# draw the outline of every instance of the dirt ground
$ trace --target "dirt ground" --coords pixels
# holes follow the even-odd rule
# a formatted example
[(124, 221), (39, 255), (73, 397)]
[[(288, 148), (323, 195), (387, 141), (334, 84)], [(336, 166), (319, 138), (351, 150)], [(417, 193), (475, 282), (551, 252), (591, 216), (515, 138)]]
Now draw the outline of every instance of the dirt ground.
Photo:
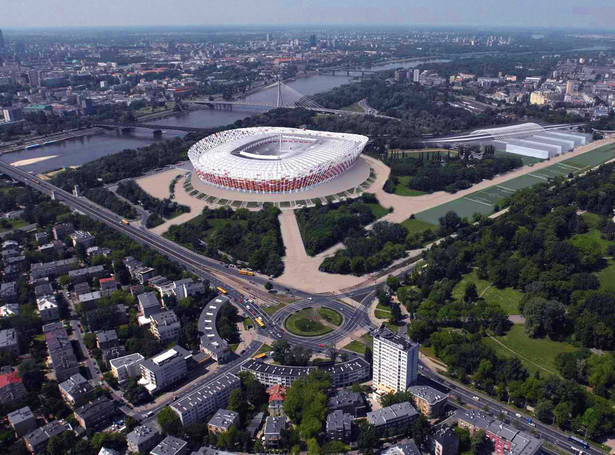
[(347, 287), (353, 286), (365, 280), (364, 278), (347, 275), (331, 274), (320, 272), (318, 269), (324, 258), (333, 254), (344, 245), (341, 243), (313, 257), (309, 256), (306, 251), (303, 243), (294, 211), (283, 211), (279, 217), (283, 241), (286, 248), (286, 255), (284, 259), (285, 267), (284, 274), (275, 280), (278, 284), (295, 287), (308, 292), (320, 293), (331, 292)]
[[(174, 200), (179, 203), (190, 207), (191, 211), (174, 218), (152, 229), (151, 232), (160, 235), (167, 231), (170, 226), (184, 223), (200, 215), (204, 207), (209, 206), (202, 201), (189, 195), (184, 189), (182, 178), (175, 184), (175, 195)], [(169, 186), (172, 180), (178, 175), (184, 175), (188, 171), (181, 169), (173, 169), (163, 172), (147, 176), (135, 181), (141, 186), (141, 188), (153, 196), (161, 199), (169, 197)]]

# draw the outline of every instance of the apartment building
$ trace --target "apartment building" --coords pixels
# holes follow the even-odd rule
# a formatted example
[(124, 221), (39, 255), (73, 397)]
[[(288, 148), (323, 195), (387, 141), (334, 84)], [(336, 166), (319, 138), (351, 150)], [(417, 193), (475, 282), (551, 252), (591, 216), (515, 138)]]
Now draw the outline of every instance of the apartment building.
[(373, 334), (373, 374), (372, 376), (374, 387), (382, 390), (386, 393), (391, 392), (395, 392), (406, 391), (409, 385), (416, 381), (418, 373), (418, 351), (419, 345), (405, 337), (391, 331), (387, 327), (382, 327)]
[(138, 382), (145, 387), (151, 395), (156, 393), (184, 378), (187, 374), (187, 366), (186, 361), (191, 355), (189, 352), (179, 346), (174, 347), (152, 358), (143, 361), (140, 366), (141, 372), (141, 380)]
[(150, 332), (164, 345), (165, 345), (171, 342), (175, 342), (179, 339), (181, 332), (181, 324), (174, 311), (169, 310), (154, 314), (150, 318)]

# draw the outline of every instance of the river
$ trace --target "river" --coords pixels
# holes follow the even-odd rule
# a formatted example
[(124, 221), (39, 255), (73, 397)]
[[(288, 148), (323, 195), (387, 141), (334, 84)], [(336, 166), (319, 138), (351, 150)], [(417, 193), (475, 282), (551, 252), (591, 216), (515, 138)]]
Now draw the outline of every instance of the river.
[[(142, 147), (158, 141), (162, 141), (185, 134), (179, 131), (166, 130), (161, 138), (154, 138), (150, 130), (136, 129), (128, 133), (122, 133), (114, 131), (106, 131), (100, 134), (69, 140), (43, 147), (6, 154), (0, 157), (2, 161), (10, 163), (19, 163), (23, 170), (39, 173), (46, 172), (68, 166), (76, 166), (125, 149)], [(232, 111), (203, 109), (159, 119), (148, 123), (177, 126), (216, 127), (233, 124), (235, 121), (268, 110), (264, 108), (235, 106)], [(296, 79), (285, 84), (302, 94), (309, 95), (323, 92), (350, 82), (352, 77), (337, 75), (316, 75)], [(410, 61), (406, 62), (389, 63), (372, 67), (371, 70), (384, 70), (402, 67), (411, 68), (423, 62)]]

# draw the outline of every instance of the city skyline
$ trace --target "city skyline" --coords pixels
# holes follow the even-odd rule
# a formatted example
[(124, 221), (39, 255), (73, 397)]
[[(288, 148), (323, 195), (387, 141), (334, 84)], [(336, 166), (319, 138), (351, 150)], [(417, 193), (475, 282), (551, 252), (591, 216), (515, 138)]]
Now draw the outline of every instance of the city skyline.
[(182, 1), (181, 5), (155, 0), (146, 3), (142, 1), (101, 3), (88, 0), (81, 2), (68, 2), (35, 0), (26, 4), (13, 2), (3, 9), (3, 16), (0, 20), (0, 28), (8, 29), (58, 27), (115, 27), (148, 26), (269, 25), (340, 25), (340, 18), (344, 18), (342, 23), (346, 25), (446, 26), (451, 27), (478, 27), (483, 28), (506, 27), (561, 28), (590, 28), (613, 29), (611, 18), (615, 16), (615, 6), (607, 0), (563, 0), (556, 3), (524, 0), (486, 4), (477, 0), (452, 3), (444, 0), (414, 0), (410, 2), (399, 0), (388, 0), (377, 5), (364, 0), (337, 0), (326, 2), (319, 0), (285, 0), (260, 2), (257, 8), (250, 7), (254, 4), (245, 0), (235, 0), (221, 8), (215, 8), (216, 3), (191, 0)]

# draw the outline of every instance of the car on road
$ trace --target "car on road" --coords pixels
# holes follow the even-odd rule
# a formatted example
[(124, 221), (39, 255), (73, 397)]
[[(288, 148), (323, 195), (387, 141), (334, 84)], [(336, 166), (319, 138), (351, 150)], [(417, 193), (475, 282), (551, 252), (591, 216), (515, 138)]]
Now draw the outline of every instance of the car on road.
[(306, 298), (310, 301), (311, 301), (314, 299), (311, 297)]
[(320, 343), (319, 342), (318, 347), (323, 348), (324, 346), (324, 344)]
[(522, 417), (520, 413), (516, 413), (515, 415), (517, 418), (521, 418)]
[(473, 396), (472, 399), (476, 401), (478, 401), (481, 399), (477, 396)]

